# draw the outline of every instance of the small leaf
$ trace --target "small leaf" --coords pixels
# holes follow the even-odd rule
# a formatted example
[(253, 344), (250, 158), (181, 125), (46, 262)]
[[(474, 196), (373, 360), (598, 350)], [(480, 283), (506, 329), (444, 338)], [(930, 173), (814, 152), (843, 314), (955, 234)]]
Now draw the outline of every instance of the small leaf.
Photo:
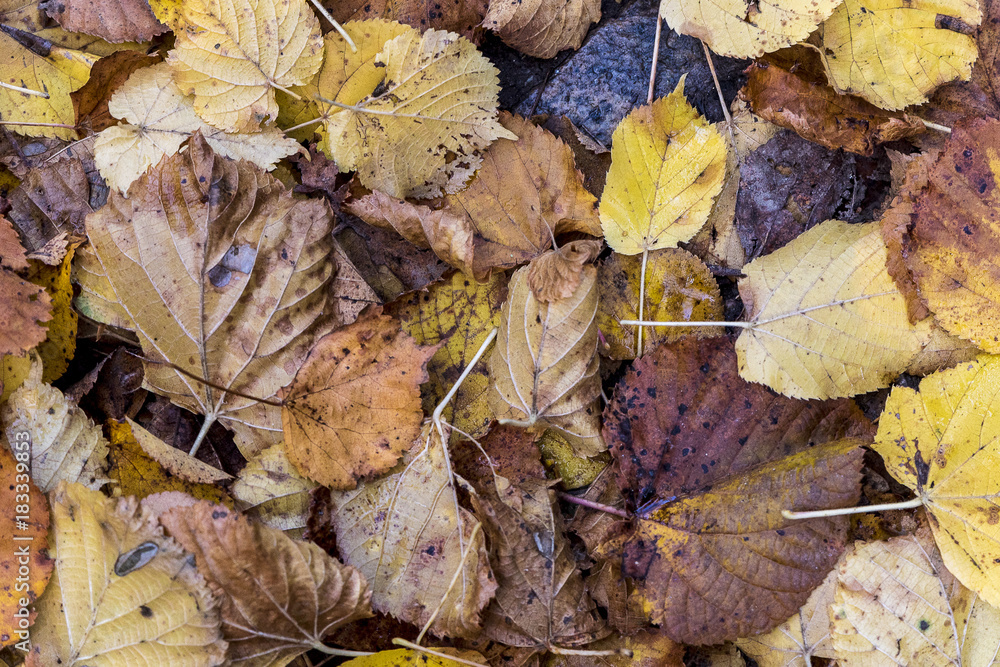
[(146, 0), (115, 0), (99, 3), (88, 0), (59, 0), (58, 3), (41, 3), (47, 6), (47, 13), (68, 31), (85, 33), (96, 36), (113, 43), (130, 42), (147, 42), (153, 37), (165, 32), (169, 29), (157, 20)]
[[(383, 651), (367, 656), (356, 658), (340, 664), (344, 667), (465, 667), (466, 663), (460, 663), (449, 659), (410, 649), (397, 649)], [(482, 655), (475, 651), (462, 650), (451, 648), (436, 648), (432, 650), (436, 653), (451, 656), (479, 664), (483, 664), (487, 661)]]
[(310, 491), (317, 486), (302, 476), (287, 457), (283, 443), (279, 443), (261, 452), (249, 461), (230, 488), (230, 492), (235, 500), (237, 509), (243, 514), (267, 526), (285, 531), (290, 537), (300, 538), (307, 524), (310, 500)]
[(498, 34), (507, 45), (527, 55), (538, 58), (551, 58), (564, 49), (579, 49), (592, 23), (601, 21), (601, 3), (597, 0), (530, 0), (519, 2), (507, 0), (492, 0), (483, 22), (484, 27)]

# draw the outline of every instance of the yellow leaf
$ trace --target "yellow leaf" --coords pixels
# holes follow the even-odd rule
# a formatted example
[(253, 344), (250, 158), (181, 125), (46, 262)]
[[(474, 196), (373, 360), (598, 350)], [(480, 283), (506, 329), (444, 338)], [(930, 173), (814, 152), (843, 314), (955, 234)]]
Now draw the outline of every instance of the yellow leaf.
[(367, 578), (372, 589), (372, 607), (422, 628), (433, 616), (430, 632), (440, 636), (471, 636), (478, 633), (480, 611), (492, 597), (496, 587), (490, 567), (481, 525), (471, 513), (459, 505), (456, 485), (446, 449), (439, 433), (428, 425), (392, 475), (362, 485), (354, 491), (331, 491), (329, 516), (337, 535), (337, 545), (345, 562), (358, 568)]
[[(322, 149), (344, 170), (356, 170), (361, 184), (394, 197), (429, 197), (460, 190), (482, 162), (480, 152), (497, 138), (518, 139), (497, 122), (496, 108), (499, 89), (496, 69), (467, 39), (445, 31), (432, 30), (422, 33), (380, 20), (346, 24), (350, 35), (372, 33), (363, 40), (364, 52), (352, 53), (342, 36), (327, 35), (325, 64), (316, 85), (320, 96), (339, 105), (319, 102), (324, 118)], [(379, 46), (377, 40), (398, 33)], [(449, 153), (459, 156), (448, 163)]]
[(38, 619), (31, 632), (32, 648), (26, 664), (33, 667), (101, 665), (128, 667), (138, 664), (157, 664), (175, 667), (209, 667), (223, 664), (227, 643), (220, 638), (219, 609), (202, 576), (189, 563), (189, 556), (172, 540), (164, 536), (155, 516), (131, 498), (114, 500), (78, 485), (61, 483), (50, 495), (55, 564), (53, 576), (37, 605)]
[(684, 80), (683, 76), (675, 90), (668, 96), (635, 110), (619, 123), (612, 137), (612, 163), (600, 204), (600, 217), (608, 245), (617, 252), (630, 255), (649, 250), (673, 247), (692, 238), (707, 221), (714, 200), (721, 190), (725, 176), (726, 142), (713, 124), (709, 124), (688, 102), (684, 95)]
[(968, 80), (978, 52), (974, 36), (939, 26), (944, 19), (957, 19), (973, 29), (980, 24), (981, 14), (977, 0), (845, 0), (821, 26), (822, 53), (832, 85), (843, 92), (855, 94), (884, 109), (895, 110), (927, 101), (929, 93), (939, 86), (954, 80)]
[(566, 49), (579, 49), (590, 26), (601, 19), (601, 3), (597, 0), (530, 0), (514, 2), (507, 0), (492, 0), (483, 22), (484, 27), (498, 34), (507, 45), (529, 56), (547, 59)]
[(596, 268), (589, 265), (584, 268), (582, 281), (571, 297), (547, 303), (539, 302), (528, 287), (527, 278), (530, 267), (524, 267), (515, 272), (508, 286), (508, 297), (502, 311), (500, 328), (494, 350), (489, 360), (490, 391), (488, 395), (489, 405), (498, 419), (514, 420), (525, 425), (549, 426), (559, 430), (579, 455), (592, 456), (605, 449), (600, 434), (599, 410), (595, 403), (600, 395), (600, 384), (596, 316), (598, 297)]
[(607, 468), (610, 462), (610, 458), (606, 452), (590, 458), (575, 456), (572, 446), (557, 430), (547, 429), (537, 443), (542, 456), (542, 460), (546, 467), (554, 469), (555, 476), (561, 480), (562, 487), (569, 490), (585, 487), (591, 484), (603, 470)]
[(965, 586), (979, 593), (989, 604), (1000, 605), (1000, 510), (996, 500), (1000, 492), (1000, 480), (992, 472), (1000, 462), (1000, 357), (984, 356), (975, 361), (963, 363), (956, 368), (935, 373), (921, 380), (919, 392), (905, 387), (894, 387), (880, 420), (874, 448), (884, 458), (888, 473), (914, 491), (927, 510), (933, 532), (946, 566)]
[[(146, 358), (174, 363), (194, 376), (249, 396), (269, 398), (289, 382), (314, 342), (333, 325), (324, 313), (331, 298), (325, 289), (334, 274), (330, 210), (324, 201), (295, 199), (275, 179), (250, 163), (217, 157), (199, 135), (194, 136), (184, 152), (164, 159), (132, 186), (128, 200), (112, 190), (108, 204), (88, 218), (87, 231), (96, 256), (116, 300), (134, 322)], [(281, 439), (281, 408), (215, 389), (161, 363), (145, 363), (145, 385), (184, 408), (206, 416), (202, 436), (217, 418), (234, 431), (238, 447), (248, 457)]]
[(814, 0), (810, 2), (799, 0), (777, 0), (773, 2), (762, 3), (744, 0), (661, 0), (660, 14), (670, 28), (681, 34), (689, 35), (701, 39), (716, 53), (738, 58), (754, 58), (796, 43), (806, 38), (840, 4), (841, 0)]
[(830, 219), (804, 233), (784, 247), (743, 267), (746, 277), (738, 283), (751, 326), (736, 341), (741, 376), (748, 381), (760, 382), (781, 393), (798, 398), (827, 398), (849, 396), (888, 386), (908, 365), (930, 338), (930, 321), (909, 324), (905, 300), (886, 270), (887, 252), (877, 223), (851, 224)]
[[(715, 279), (708, 267), (698, 258), (684, 249), (669, 248), (649, 253), (646, 269), (644, 319), (659, 321), (708, 321), (721, 319), (723, 315), (723, 302)], [(600, 297), (597, 318), (598, 325), (609, 346), (605, 354), (616, 360), (636, 358), (637, 335), (635, 327), (620, 325), (619, 320), (637, 318), (639, 310), (641, 260), (637, 257), (614, 253), (600, 264), (598, 278)], [(721, 330), (709, 327), (646, 327), (643, 338), (643, 354), (648, 354), (663, 342), (677, 340), (685, 335), (708, 336), (718, 335)]]
[(134, 72), (114, 94), (108, 104), (108, 112), (116, 118), (124, 119), (127, 123), (107, 128), (98, 134), (94, 147), (96, 165), (110, 186), (124, 194), (135, 180), (167, 155), (173, 155), (194, 132), (199, 131), (215, 152), (226, 157), (252, 161), (263, 169), (272, 170), (279, 160), (298, 151), (299, 147), (296, 141), (283, 135), (277, 128), (269, 127), (255, 134), (236, 134), (222, 131), (207, 124), (195, 113), (193, 99), (183, 94), (174, 82), (169, 64), (161, 63)]
[[(355, 658), (349, 661), (342, 663), (342, 667), (465, 667), (467, 663), (460, 663), (449, 659), (410, 649), (397, 649), (381, 651), (372, 655)], [(435, 653), (454, 657), (481, 664), (486, 664), (486, 659), (479, 652), (450, 648), (437, 648), (432, 649)]]
[(80, 285), (80, 293), (74, 301), (75, 308), (86, 317), (100, 323), (130, 331), (135, 331), (135, 325), (128, 313), (118, 301), (116, 294), (92, 245), (88, 243), (76, 250), (73, 268), (73, 280)]
[(253, 3), (234, 5), (216, 0), (193, 0), (183, 3), (181, 18), (173, 27), (177, 36), (174, 48), (167, 57), (178, 87), (185, 94), (195, 94), (194, 108), (197, 114), (211, 125), (228, 132), (256, 132), (265, 119), (276, 120), (278, 112), (275, 90), (306, 84), (318, 70), (323, 60), (323, 44), (318, 20), (306, 0), (263, 0)]
[(858, 543), (846, 555), (839, 569), (834, 602), (829, 610), (832, 655), (842, 667), (949, 666), (989, 667), (1000, 664), (1000, 612), (957, 581), (941, 562), (938, 551), (929, 535), (920, 530), (916, 535), (895, 537), (883, 542)]
[(43, 492), (48, 492), (61, 481), (77, 482), (97, 490), (107, 481), (104, 469), (108, 452), (108, 443), (99, 427), (73, 402), (67, 399), (60, 390), (41, 382), (41, 365), (35, 361), (26, 380), (11, 396), (1, 412), (7, 443), (15, 443), (19, 432), (30, 433), (32, 441), (32, 479)]
[(318, 486), (302, 476), (288, 459), (282, 442), (261, 452), (249, 461), (230, 488), (230, 492), (235, 500), (237, 509), (245, 515), (273, 528), (285, 531), (289, 536), (297, 538), (304, 532), (309, 514), (310, 500), (310, 491)]

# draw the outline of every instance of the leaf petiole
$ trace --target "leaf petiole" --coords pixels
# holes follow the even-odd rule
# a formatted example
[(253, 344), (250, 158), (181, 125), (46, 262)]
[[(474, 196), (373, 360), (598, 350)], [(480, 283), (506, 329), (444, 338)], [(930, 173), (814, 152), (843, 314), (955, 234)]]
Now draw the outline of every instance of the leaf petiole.
[(355, 43), (350, 36), (344, 29), (329, 13), (318, 0), (311, 0), (313, 5), (321, 16), (331, 23), (335, 30), (344, 38), (351, 49), (352, 53), (356, 53), (358, 49)]
[(893, 510), (916, 508), (924, 504), (922, 498), (916, 498), (906, 501), (865, 506), (797, 512), (788, 510), (782, 510), (782, 516), (787, 519), (803, 519), (820, 518), (845, 515)]
[(748, 322), (734, 321), (658, 321), (632, 320), (624, 319), (618, 321), (621, 325), (644, 326), (649, 326), (684, 327), (688, 326), (699, 327), (734, 327), (746, 329), (751, 329), (754, 325)]

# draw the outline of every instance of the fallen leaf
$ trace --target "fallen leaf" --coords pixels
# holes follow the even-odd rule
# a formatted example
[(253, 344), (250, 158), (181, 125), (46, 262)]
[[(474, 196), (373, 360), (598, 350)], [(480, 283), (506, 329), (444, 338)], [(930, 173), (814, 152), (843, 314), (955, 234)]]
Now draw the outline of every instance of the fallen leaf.
[(30, 267), (26, 255), (26, 251), (21, 244), (20, 237), (8, 218), (0, 216), (0, 267), (5, 269), (20, 270)]
[(724, 4), (712, 3), (705, 0), (682, 0), (678, 2), (666, 1), (660, 2), (660, 15), (671, 29), (683, 35), (690, 35), (704, 41), (715, 53), (736, 58), (755, 58), (804, 39), (840, 5), (840, 0), (820, 0), (807, 4), (793, 0), (778, 0), (772, 3), (759, 4), (742, 0), (731, 0)]
[(599, 241), (577, 240), (545, 253), (534, 259), (530, 264), (527, 279), (528, 285), (537, 301), (547, 303), (571, 297), (582, 281), (585, 266), (597, 258), (601, 252), (603, 244)]
[[(545, 663), (545, 667), (591, 667), (596, 664), (606, 667), (682, 667), (684, 663), (685, 647), (672, 641), (655, 630), (645, 629), (631, 636), (615, 635), (589, 645), (583, 649), (584, 655), (561, 655), (551, 654)], [(597, 656), (584, 654), (587, 650), (600, 651), (627, 651), (627, 653)]]
[(65, 30), (89, 34), (113, 43), (130, 42), (145, 42), (165, 32), (169, 29), (157, 20), (152, 11), (147, 0), (112, 0), (112, 2), (99, 2), (95, 0), (59, 0), (55, 2), (42, 2), (49, 16), (56, 20)]
[(899, 665), (994, 665), (1000, 646), (1000, 612), (957, 581), (941, 562), (938, 551), (929, 535), (922, 531), (914, 535), (895, 537), (883, 542), (858, 543), (847, 554), (839, 569), (835, 600), (829, 609), (831, 640), (839, 664), (849, 667), (856, 665), (892, 666)]
[[(393, 199), (376, 192), (346, 205), (346, 209), (371, 224), (392, 227), (418, 246), (430, 246), (442, 260), (483, 280), (492, 270), (511, 268), (529, 262), (551, 248), (554, 236), (574, 231), (600, 237), (601, 231), (595, 209), (596, 199), (584, 188), (582, 175), (576, 170), (572, 150), (555, 136), (520, 117), (502, 113), (500, 119), (502, 126), (517, 135), (516, 142), (503, 138), (493, 143), (483, 156), (483, 165), (465, 190), (445, 196), (438, 209)], [(522, 167), (511, 171), (511, 163)]]
[[(507, 292), (506, 277), (501, 273), (494, 274), (483, 284), (460, 272), (456, 272), (448, 279), (432, 284), (425, 290), (413, 292), (386, 307), (386, 313), (398, 317), (404, 331), (422, 345), (441, 345), (427, 363), (428, 382), (422, 386), (424, 414), (431, 414), (452, 388), (493, 328), (500, 325), (500, 314)], [(444, 420), (475, 439), (486, 434), (493, 419), (493, 414), (487, 402), (489, 387), (486, 359), (481, 359), (461, 384), (441, 414)], [(456, 429), (452, 438), (464, 437)]]
[(0, 412), (7, 443), (12, 447), (19, 439), (18, 433), (28, 432), (31, 436), (31, 454), (32, 480), (44, 493), (54, 489), (59, 481), (78, 482), (92, 489), (98, 489), (107, 481), (104, 470), (108, 453), (108, 443), (101, 430), (76, 404), (66, 399), (60, 390), (41, 381), (41, 366), (36, 361), (24, 383), (11, 396)]
[(301, 538), (307, 523), (310, 500), (309, 492), (317, 486), (302, 476), (288, 459), (282, 442), (264, 450), (249, 460), (229, 490), (235, 500), (236, 508), (244, 515), (269, 527), (281, 530), (293, 538)]
[(154, 514), (138, 505), (134, 498), (112, 499), (78, 485), (61, 483), (50, 496), (55, 565), (53, 576), (36, 606), (39, 616), (31, 632), (31, 650), (25, 663), (30, 667), (46, 667), (50, 665), (104, 664), (114, 666), (156, 662), (184, 667), (208, 667), (223, 664), (227, 643), (220, 636), (218, 604), (187, 555), (174, 541), (164, 536)]
[(494, 32), (509, 46), (527, 55), (538, 58), (552, 58), (562, 50), (579, 48), (592, 23), (597, 23), (601, 17), (601, 3), (597, 0), (530, 0), (526, 1), (490, 0), (488, 11), (483, 21), (483, 26)]
[(544, 479), (524, 479), (504, 489), (488, 489), (489, 493), (473, 497), (473, 503), (494, 548), (493, 567), (497, 582), (497, 594), (483, 614), (484, 633), (493, 640), (511, 646), (544, 649), (555, 647), (576, 647), (604, 638), (609, 632), (586, 588), (569, 543), (563, 532), (563, 524), (554, 493)]
[(1000, 554), (1000, 532), (998, 528), (996, 496), (1000, 491), (1000, 482), (983, 470), (990, 470), (1000, 455), (995, 434), (1000, 430), (995, 406), (999, 402), (1000, 359), (984, 355), (978, 360), (965, 363), (956, 368), (935, 373), (921, 380), (919, 391), (905, 387), (894, 387), (879, 421), (879, 428), (873, 448), (884, 458), (886, 469), (892, 477), (913, 490), (924, 505), (945, 564), (963, 585), (977, 592), (990, 604), (1000, 604), (1000, 568), (995, 561)]
[(969, 34), (980, 24), (981, 13), (976, 0), (945, 0), (938, 2), (887, 0), (844, 0), (822, 25), (819, 33), (826, 70), (833, 86), (840, 92), (855, 94), (883, 109), (895, 110), (927, 101), (929, 93), (942, 84), (958, 79), (967, 81), (978, 54), (975, 41)]
[(547, 426), (557, 429), (573, 445), (575, 453), (586, 456), (595, 455), (605, 448), (601, 441), (598, 409), (595, 403), (600, 394), (599, 358), (597, 354), (598, 331), (596, 321), (598, 295), (596, 267), (586, 266), (581, 283), (571, 297), (545, 304), (536, 300), (527, 285), (528, 266), (515, 271), (508, 286), (508, 297), (502, 312), (500, 330), (489, 362), (490, 390), (487, 401), (497, 418), (539, 427)]
[(354, 491), (330, 492), (328, 518), (336, 532), (338, 548), (346, 563), (359, 569), (372, 586), (372, 608), (421, 627), (430, 622), (430, 632), (440, 636), (471, 636), (478, 633), (480, 612), (493, 596), (496, 586), (490, 567), (481, 525), (470, 512), (460, 506), (446, 448), (439, 433), (428, 425), (402, 462), (391, 475), (361, 485)]
[[(226, 132), (257, 132), (265, 119), (275, 120), (279, 114), (274, 90), (306, 84), (319, 69), (323, 59), (323, 45), (319, 22), (306, 0), (269, 0), (238, 7), (209, 0), (175, 3), (170, 0), (152, 0), (154, 13), (175, 31), (176, 42), (167, 59), (173, 72), (175, 82), (183, 94), (195, 94), (194, 107), (197, 114), (208, 123)], [(176, 18), (166, 15), (172, 4), (176, 5)]]
[(101, 130), (94, 145), (95, 160), (100, 171), (110, 186), (125, 194), (134, 181), (167, 156), (176, 154), (182, 143), (199, 131), (215, 153), (228, 158), (248, 160), (267, 170), (273, 169), (279, 160), (298, 151), (299, 145), (275, 128), (268, 127), (254, 134), (239, 134), (222, 131), (207, 124), (197, 115), (193, 99), (184, 95), (173, 80), (170, 65), (163, 63), (138, 70), (115, 92), (108, 105), (110, 115), (127, 122)]
[[(659, 321), (709, 321), (722, 319), (723, 303), (716, 280), (708, 268), (699, 258), (678, 247), (649, 252), (646, 266), (644, 319)], [(614, 359), (633, 359), (640, 355), (636, 354), (637, 336), (636, 327), (620, 325), (619, 320), (638, 318), (641, 265), (640, 257), (613, 253), (599, 265), (598, 281), (600, 296), (597, 318), (598, 326), (609, 347), (603, 353)], [(707, 327), (646, 327), (643, 336), (643, 354), (648, 354), (663, 342), (677, 340), (687, 335), (704, 336), (717, 335), (720, 330)]]
[(7, 510), (0, 526), (0, 582), (0, 646), (20, 643), (22, 648), (30, 643), (31, 632), (28, 627), (35, 619), (36, 613), (28, 605), (34, 605), (44, 589), (52, 573), (53, 563), (48, 554), (49, 509), (46, 497), (31, 479), (31, 431), (16, 431), (8, 441), (8, 447), (0, 447), (0, 501)]
[(605, 451), (594, 457), (582, 457), (575, 455), (571, 444), (556, 430), (547, 429), (538, 440), (537, 444), (545, 467), (553, 471), (554, 476), (560, 481), (562, 488), (570, 490), (589, 486), (600, 473), (607, 468), (611, 459)]
[(132, 434), (144, 453), (164, 468), (168, 473), (188, 482), (210, 485), (232, 481), (232, 476), (217, 468), (211, 466), (169, 445), (142, 427), (131, 419), (126, 417), (126, 423), (131, 429)]
[(497, 478), (502, 477), (514, 484), (544, 480), (546, 476), (537, 442), (540, 438), (539, 434), (515, 426), (503, 425), (494, 425), (480, 441), (481, 448), (464, 444), (452, 443), (450, 458), (455, 474), (467, 481), (481, 494), (496, 494), (495, 487), (500, 483)]
[(397, 0), (338, 0), (325, 5), (335, 20), (342, 23), (379, 18), (396, 21), (409, 25), (419, 30), (434, 29), (456, 32), (478, 43), (476, 38), (481, 31), (480, 25), (487, 10), (487, 0), (462, 0), (450, 3), (441, 3), (436, 0), (408, 0), (404, 2)]
[(21, 355), (45, 340), (47, 333), (44, 323), (52, 319), (52, 308), (51, 299), (43, 288), (33, 284), (4, 269), (0, 269), (0, 355), (16, 354)]
[(434, 648), (435, 653), (462, 659), (464, 663), (411, 649), (398, 649), (382, 651), (371, 655), (355, 658), (341, 664), (345, 667), (459, 667), (469, 663), (482, 664), (486, 661), (479, 652), (449, 648)]
[(357, 320), (363, 311), (370, 306), (380, 305), (382, 301), (371, 285), (368, 284), (339, 242), (334, 240), (334, 249), (338, 270), (331, 284), (331, 298), (332, 302), (331, 313), (336, 326), (342, 326), (350, 324)]
[(671, 640), (704, 645), (770, 630), (798, 610), (834, 564), (845, 546), (848, 521), (842, 517), (798, 521), (783, 519), (780, 510), (846, 507), (858, 499), (862, 451), (858, 446), (872, 429), (851, 401), (804, 402), (780, 396), (738, 377), (735, 355), (727, 339), (688, 339), (659, 346), (653, 353), (634, 362), (618, 385), (605, 414), (604, 437), (618, 464), (619, 484), (638, 515), (631, 526), (622, 523), (607, 536), (602, 554), (621, 554), (622, 572), (634, 581), (649, 616)]
[(860, 98), (849, 95), (839, 94), (828, 85), (821, 65), (817, 67), (802, 66), (801, 60), (787, 61), (769, 56), (751, 66), (746, 85), (740, 90), (740, 96), (748, 101), (756, 114), (778, 125), (795, 131), (799, 136), (833, 150), (840, 148), (858, 154), (871, 155), (877, 145), (918, 135), (926, 131), (925, 125), (911, 114), (887, 112)]
[(423, 417), (418, 386), (429, 378), (425, 366), (438, 349), (433, 346), (422, 347), (401, 330), (398, 320), (376, 313), (324, 336), (316, 343), (289, 386), (282, 391), (282, 415), (287, 453), (290, 461), (307, 477), (335, 489), (352, 489), (361, 478), (380, 474), (392, 468), (418, 435)]
[(742, 332), (735, 346), (740, 358), (740, 374), (749, 381), (760, 382), (781, 393), (800, 398), (827, 398), (853, 395), (888, 386), (908, 365), (929, 340), (930, 322), (909, 324), (905, 300), (886, 270), (887, 256), (878, 223), (852, 225), (830, 219), (804, 233), (784, 247), (743, 267), (747, 277), (739, 281), (740, 293), (747, 310), (750, 327)]
[(997, 179), (1000, 144), (997, 134), (1000, 122), (994, 119), (973, 119), (954, 128), (940, 157), (929, 167), (927, 187), (915, 204), (912, 219), (911, 246), (904, 251), (906, 264), (912, 272), (921, 296), (942, 326), (953, 334), (973, 342), (988, 353), (1000, 352), (996, 331), (1000, 318), (1000, 267), (992, 253), (986, 251), (1000, 234), (1000, 186)]
[(114, 53), (99, 60), (92, 69), (90, 77), (85, 85), (71, 94), (76, 112), (77, 123), (90, 127), (95, 133), (117, 124), (117, 120), (108, 111), (109, 101), (115, 91), (122, 86), (135, 71), (161, 62), (160, 56), (150, 56), (138, 51), (127, 50)]
[(73, 290), (71, 279), (72, 261), (75, 251), (81, 240), (77, 238), (66, 252), (62, 262), (56, 266), (49, 266), (32, 259), (32, 265), (23, 275), (33, 283), (44, 287), (51, 300), (52, 306), (52, 319), (44, 323), (47, 338), (37, 348), (37, 352), (43, 363), (43, 381), (50, 383), (62, 377), (75, 355), (77, 340), (78, 318), (76, 311), (72, 308)]
[(210, 502), (200, 501), (189, 507), (171, 509), (159, 517), (168, 534), (194, 555), (199, 571), (213, 587), (220, 591), (222, 635), (229, 645), (226, 657), (233, 665), (275, 666), (284, 665), (322, 642), (323, 638), (347, 623), (370, 615), (370, 593), (365, 577), (352, 567), (342, 565), (313, 543), (293, 540), (277, 529), (250, 522), (247, 518)]
[(185, 153), (167, 157), (131, 187), (129, 199), (112, 192), (108, 205), (88, 218), (88, 234), (101, 270), (105, 272), (114, 296), (135, 325), (146, 358), (145, 385), (179, 406), (206, 416), (203, 434), (216, 419), (232, 429), (243, 454), (249, 456), (280, 440), (280, 409), (196, 382), (163, 362), (174, 363), (189, 373), (245, 395), (267, 398), (289, 383), (315, 340), (328, 330), (329, 322), (322, 314), (330, 299), (325, 289), (333, 275), (331, 213), (324, 201), (295, 199), (275, 179), (249, 163), (230, 161), (215, 155), (201, 136), (194, 136)]
[(714, 200), (721, 190), (725, 174), (726, 146), (721, 134), (694, 109), (684, 96), (684, 84), (686, 77), (682, 77), (675, 90), (668, 96), (633, 111), (615, 129), (612, 144), (612, 163), (600, 203), (600, 218), (608, 245), (617, 252), (630, 255), (663, 248), (676, 247), (678, 243), (691, 239), (707, 221)]
[[(320, 147), (345, 170), (355, 170), (362, 185), (395, 197), (427, 197), (460, 190), (480, 163), (479, 153), (495, 140), (518, 138), (495, 120), (499, 88), (496, 68), (466, 39), (445, 31), (431, 30), (421, 34), (411, 28), (381, 44), (367, 38), (354, 54), (341, 36), (331, 33), (327, 36), (325, 62), (316, 83), (319, 95), (346, 107), (319, 102), (325, 116)], [(372, 21), (349, 24), (347, 30), (360, 41), (364, 31), (377, 30)], [(449, 162), (448, 153), (458, 156)]]

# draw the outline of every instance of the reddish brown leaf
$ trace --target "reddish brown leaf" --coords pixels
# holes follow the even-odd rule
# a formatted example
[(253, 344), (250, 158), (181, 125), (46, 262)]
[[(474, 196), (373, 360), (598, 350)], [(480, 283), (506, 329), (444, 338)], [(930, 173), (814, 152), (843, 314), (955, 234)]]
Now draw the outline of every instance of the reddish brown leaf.
[[(160, 62), (161, 57), (146, 55), (140, 51), (126, 50), (116, 52), (100, 59), (91, 70), (91, 76), (83, 87), (71, 94), (75, 109), (78, 124), (87, 121), (92, 132), (99, 132), (111, 126), (118, 125), (119, 119), (112, 116), (107, 107), (112, 94), (124, 83), (134, 71)], [(94, 3), (98, 0), (86, 0)]]
[(28, 268), (29, 264), (26, 258), (26, 251), (22, 246), (17, 232), (11, 223), (7, 218), (0, 216), (0, 267), (8, 269), (19, 270)]
[(488, 0), (451, 0), (444, 2), (437, 0), (328, 0), (323, 3), (332, 14), (333, 18), (341, 22), (356, 21), (378, 18), (393, 20), (410, 25), (421, 31), (432, 29), (446, 30), (459, 33), (478, 43), (482, 31), (479, 27), (487, 10)]
[(60, 0), (56, 2), (50, 1), (41, 3), (49, 15), (68, 31), (85, 33), (96, 36), (113, 43), (149, 41), (153, 37), (165, 32), (169, 29), (157, 20), (150, 7), (148, 0)]
[(27, 281), (8, 271), (0, 269), (0, 355), (7, 354), (19, 355), (41, 343), (46, 338), (47, 330), (42, 324), (52, 319), (52, 308), (51, 299), (45, 289)]

